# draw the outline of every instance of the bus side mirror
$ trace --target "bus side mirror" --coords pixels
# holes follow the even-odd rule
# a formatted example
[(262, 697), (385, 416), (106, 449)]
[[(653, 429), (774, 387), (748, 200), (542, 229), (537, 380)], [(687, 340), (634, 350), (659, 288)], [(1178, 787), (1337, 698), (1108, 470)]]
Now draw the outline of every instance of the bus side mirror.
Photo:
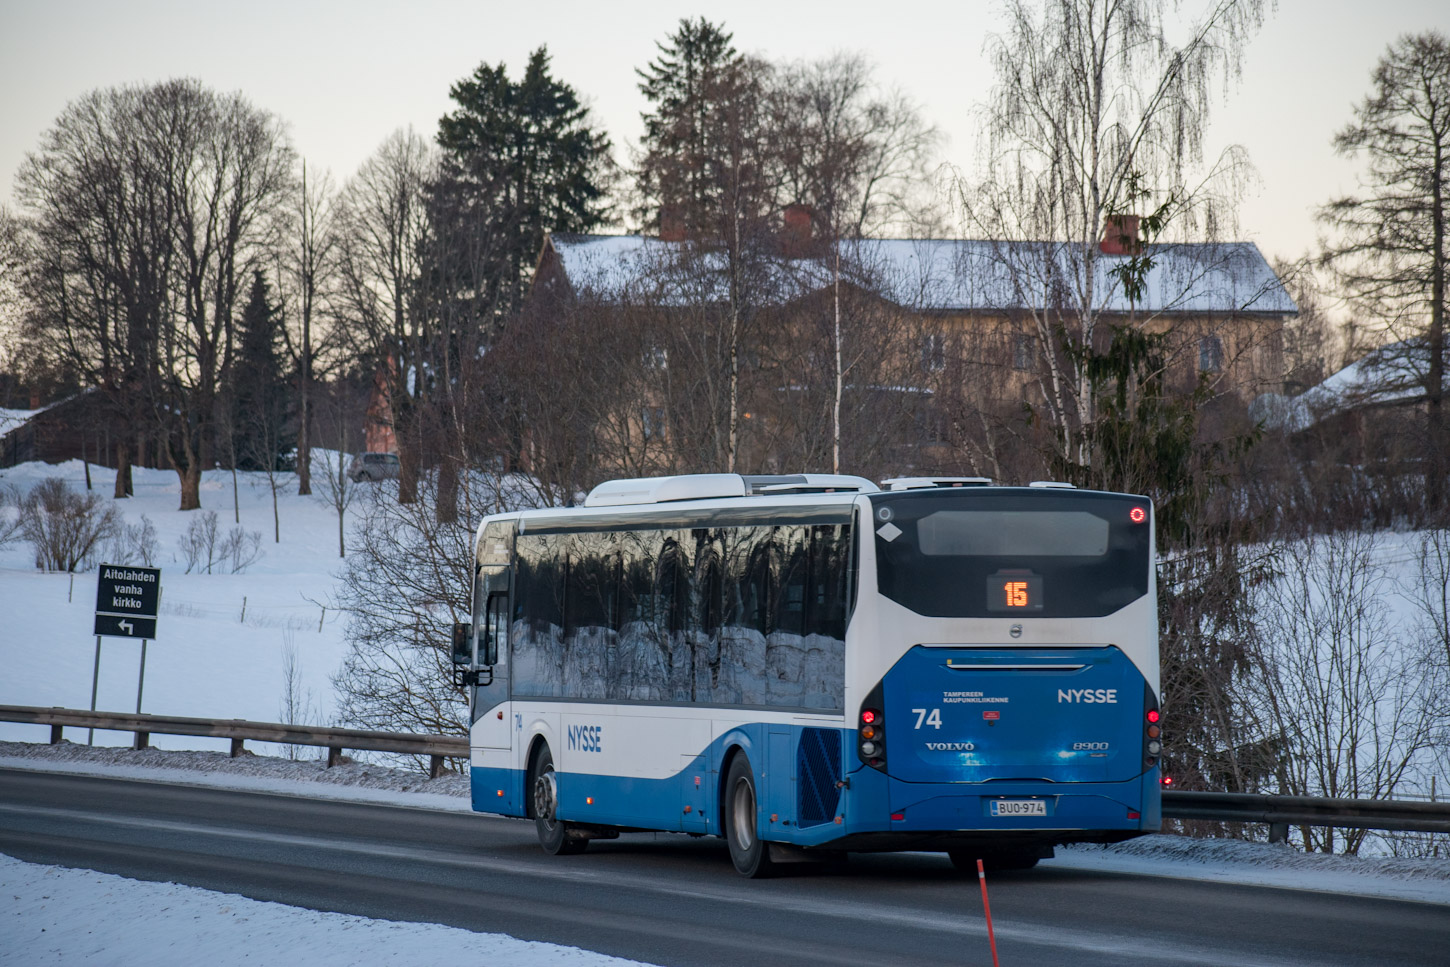
[(471, 665), (473, 660), (471, 636), (472, 627), (470, 623), (460, 622), (453, 624), (451, 650), (451, 656), (453, 665)]

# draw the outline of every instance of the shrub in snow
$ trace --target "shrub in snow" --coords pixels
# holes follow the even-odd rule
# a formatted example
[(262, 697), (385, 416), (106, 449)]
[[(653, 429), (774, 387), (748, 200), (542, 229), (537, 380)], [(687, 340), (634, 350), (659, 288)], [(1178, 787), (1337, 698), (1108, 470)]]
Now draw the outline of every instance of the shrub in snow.
[(12, 487), (0, 488), (0, 548), (23, 537), (21, 514), (22, 501), (18, 492)]
[(62, 571), (84, 570), (92, 564), (95, 551), (121, 527), (121, 518), (112, 505), (98, 494), (73, 491), (66, 482), (58, 478), (47, 478), (34, 487), (21, 503), (19, 519), (22, 533), (35, 547), (37, 567), (45, 570)]
[[(1280, 756), (1277, 772), (1279, 793), (1351, 798), (1393, 798), (1425, 771), (1437, 741), (1441, 673), (1437, 656), (1397, 621), (1392, 602), (1398, 591), (1381, 559), (1381, 537), (1372, 532), (1346, 531), (1306, 540), (1283, 556), (1281, 576), (1252, 589), (1251, 596), (1257, 618), (1258, 678), (1249, 692), (1247, 714), (1260, 723)], [(1300, 830), (1307, 850), (1356, 853), (1369, 831), (1310, 826)]]
[(154, 524), (143, 514), (137, 524), (121, 523), (108, 542), (105, 554), (105, 561), (114, 564), (150, 567), (155, 566), (159, 545)]
[(185, 573), (189, 574), (193, 571), (211, 573), (216, 557), (218, 536), (217, 515), (215, 511), (204, 511), (189, 522), (186, 532), (178, 538), (177, 546), (182, 560), (186, 564)]
[(213, 573), (214, 568), (229, 567), (232, 574), (242, 573), (263, 555), (260, 549), (261, 535), (258, 531), (246, 532), (239, 526), (234, 527), (224, 536), (219, 533), (216, 511), (204, 511), (190, 521), (186, 532), (178, 538), (177, 546), (181, 559), (186, 565), (186, 573)]
[[(350, 648), (341, 670), (333, 679), (343, 724), (372, 729), (456, 735), (467, 734), (468, 703), (463, 690), (452, 686), (449, 650), (452, 623), (468, 616), (472, 577), (472, 526), (464, 520), (438, 522), (436, 482), (429, 475), (420, 480), (417, 500), (406, 505), (382, 498), (367, 505), (362, 522), (352, 533), (339, 591), (340, 605), (349, 612), (348, 633)], [(473, 500), (465, 506), (487, 506), (484, 500)]]
[(259, 531), (246, 532), (239, 526), (234, 526), (222, 541), (219, 550), (219, 560), (229, 566), (231, 574), (244, 573), (247, 568), (258, 560), (263, 554), (260, 548), (261, 535)]

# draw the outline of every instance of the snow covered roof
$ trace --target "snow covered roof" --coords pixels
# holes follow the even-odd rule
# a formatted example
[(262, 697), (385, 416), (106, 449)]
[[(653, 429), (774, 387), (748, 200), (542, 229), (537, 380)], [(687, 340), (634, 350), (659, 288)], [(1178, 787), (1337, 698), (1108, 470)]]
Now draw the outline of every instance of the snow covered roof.
[(12, 409), (0, 408), (0, 437), (4, 437), (13, 431), (23, 426), (41, 414), (98, 391), (95, 387), (88, 387), (79, 392), (68, 396), (36, 409)]
[[(1266, 394), (1256, 399), (1250, 411), (1253, 418), (1264, 420), (1269, 427), (1301, 431), (1334, 414), (1361, 407), (1406, 402), (1424, 398), (1429, 359), (1428, 345), (1424, 339), (1411, 339), (1381, 347), (1335, 373), (1319, 384), (1292, 398), (1274, 394)], [(1450, 373), (1443, 382), (1446, 390), (1450, 390)]]
[[(922, 310), (989, 311), (1076, 305), (1086, 273), (1080, 247), (1063, 243), (1035, 242), (1010, 243), (972, 240), (864, 239), (839, 242), (843, 277), (906, 307)], [(723, 254), (682, 242), (668, 242), (647, 236), (557, 235), (549, 241), (573, 290), (610, 301), (684, 305), (724, 301), (727, 281)], [(1148, 253), (1154, 261), (1138, 311), (1152, 313), (1296, 313), (1297, 307), (1254, 243), (1236, 242), (1153, 246)], [(771, 301), (786, 302), (830, 284), (833, 268), (828, 257), (769, 259), (747, 283), (775, 294)], [(1094, 303), (1101, 311), (1126, 313), (1130, 307), (1119, 280), (1111, 272), (1128, 257), (1103, 255), (1094, 260)]]
[(14, 429), (25, 424), (35, 415), (43, 411), (39, 409), (10, 409), (0, 408), (0, 436), (4, 436)]

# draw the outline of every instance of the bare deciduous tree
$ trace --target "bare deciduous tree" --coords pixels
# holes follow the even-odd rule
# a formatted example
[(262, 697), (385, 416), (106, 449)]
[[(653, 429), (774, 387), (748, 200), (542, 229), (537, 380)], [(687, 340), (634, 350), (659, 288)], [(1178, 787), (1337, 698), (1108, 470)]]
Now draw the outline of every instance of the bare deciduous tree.
[[(1254, 590), (1253, 601), (1260, 631), (1253, 711), (1280, 757), (1276, 778), (1284, 794), (1354, 798), (1390, 798), (1415, 771), (1433, 736), (1433, 667), (1417, 644), (1393, 626), (1388, 603), (1389, 578), (1376, 560), (1380, 539), (1370, 532), (1345, 531), (1308, 540), (1281, 557), (1283, 576)], [(1361, 829), (1338, 834), (1333, 827), (1305, 827), (1299, 832), (1307, 850), (1356, 852), (1367, 833)]]
[(1450, 41), (1437, 30), (1399, 38), (1382, 57), (1374, 72), (1372, 92), (1355, 109), (1355, 120), (1335, 136), (1335, 147), (1341, 154), (1365, 159), (1362, 192), (1332, 200), (1320, 216), (1337, 234), (1324, 256), (1337, 269), (1339, 280), (1372, 325), (1381, 326), (1403, 342), (1399, 360), (1419, 378), (1427, 405), (1427, 438), (1424, 451), (1427, 503), (1434, 509), (1443, 505), (1450, 439), (1445, 413), (1447, 277), (1450, 273), (1450, 249), (1447, 245), (1447, 207), (1450, 203)]
[(401, 468), (399, 500), (412, 501), (420, 468), (417, 445), (407, 432), (414, 420), (413, 403), (424, 391), (428, 374), (422, 371), (422, 357), (430, 336), (415, 296), (422, 272), (421, 254), (428, 227), (426, 189), (437, 172), (438, 156), (423, 138), (408, 129), (392, 133), (345, 185), (339, 202), (339, 274), (342, 286), (340, 311), (356, 356), (384, 369), (396, 428), (400, 430), (399, 444)]
[[(355, 534), (355, 546), (344, 567), (339, 603), (349, 612), (349, 651), (333, 683), (339, 694), (339, 716), (350, 726), (432, 734), (467, 735), (468, 705), (464, 691), (453, 687), (448, 649), (453, 623), (468, 617), (472, 585), (471, 552), (472, 526), (467, 522), (440, 523), (432, 506), (433, 495), (430, 479), (421, 478), (418, 499), (408, 504), (380, 500), (369, 502)], [(486, 507), (488, 498), (480, 493), (470, 503)]]
[[(1188, 27), (1185, 41), (1172, 43), (1167, 19), (1175, 8), (1159, 0), (1012, 0), (1006, 5), (1007, 31), (990, 42), (998, 83), (985, 110), (982, 177), (975, 185), (959, 179), (955, 192), (968, 234), (996, 242), (996, 256), (1015, 291), (1001, 294), (1005, 303), (1024, 308), (1040, 344), (1041, 380), (1035, 403), (1054, 432), (1060, 458), (1084, 466), (1091, 464), (1090, 442), (1071, 430), (1094, 423), (1097, 413), (1093, 384), (1082, 360), (1062, 351), (1062, 346), (1097, 347), (1114, 302), (1122, 297), (1128, 281), (1111, 273), (1099, 246), (1110, 216), (1154, 213), (1162, 223), (1159, 242), (1211, 239), (1230, 219), (1248, 162), (1241, 148), (1230, 147), (1204, 167), (1203, 148), (1214, 82), (1236, 74), (1246, 41), (1263, 19), (1263, 0), (1210, 0)], [(1134, 229), (1129, 246), (1142, 242)]]
[(297, 386), (297, 457), (298, 495), (311, 495), (310, 465), (312, 402), (318, 360), (334, 348), (335, 332), (322, 329), (327, 300), (333, 296), (337, 280), (339, 237), (336, 206), (337, 192), (329, 172), (311, 178), (304, 160), (300, 182), (293, 199), (280, 261), (283, 309), (291, 324), (283, 330)]
[[(68, 106), (17, 175), (18, 195), (33, 217), (38, 241), (29, 281), (35, 331), (43, 334), (48, 350), (109, 394), (118, 423), (155, 428), (180, 479), (182, 510), (200, 507), (200, 475), (215, 443), (217, 395), (231, 361), (234, 314), (248, 267), (260, 262), (275, 239), (277, 207), (292, 179), (293, 154), (279, 121), (236, 94), (219, 95), (191, 79), (95, 91)], [(117, 490), (123, 496), (129, 475), (129, 448), (123, 448)]]

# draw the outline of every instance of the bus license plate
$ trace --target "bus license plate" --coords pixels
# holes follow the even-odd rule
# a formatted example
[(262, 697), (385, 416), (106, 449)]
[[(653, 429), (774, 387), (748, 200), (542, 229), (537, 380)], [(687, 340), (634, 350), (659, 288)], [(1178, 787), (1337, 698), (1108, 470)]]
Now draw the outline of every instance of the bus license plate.
[(1045, 800), (990, 800), (990, 816), (998, 817), (1047, 816), (1046, 804)]

